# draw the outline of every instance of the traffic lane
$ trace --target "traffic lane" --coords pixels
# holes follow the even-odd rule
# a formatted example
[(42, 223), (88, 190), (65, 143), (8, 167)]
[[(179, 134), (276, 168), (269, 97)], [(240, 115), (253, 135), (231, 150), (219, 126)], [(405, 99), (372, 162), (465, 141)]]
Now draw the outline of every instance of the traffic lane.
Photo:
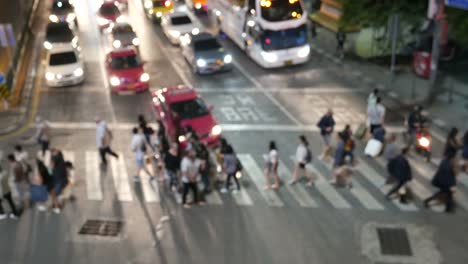
[(115, 117), (117, 123), (137, 123), (138, 119), (137, 118), (139, 114), (144, 115), (149, 122), (155, 122), (155, 117), (152, 106), (152, 101), (151, 96), (149, 92), (143, 92), (143, 93), (124, 95), (113, 94), (111, 98), (114, 106)]
[(200, 89), (199, 91), (202, 97), (208, 105), (214, 106), (213, 114), (219, 123), (224, 124), (248, 124), (261, 125), (265, 126), (265, 129), (268, 129), (268, 125), (280, 124), (287, 125), (294, 125), (294, 122), (279, 108), (260, 90), (256, 89), (246, 92), (241, 89), (237, 90), (237, 89), (225, 91), (215, 89), (208, 91), (208, 89)]

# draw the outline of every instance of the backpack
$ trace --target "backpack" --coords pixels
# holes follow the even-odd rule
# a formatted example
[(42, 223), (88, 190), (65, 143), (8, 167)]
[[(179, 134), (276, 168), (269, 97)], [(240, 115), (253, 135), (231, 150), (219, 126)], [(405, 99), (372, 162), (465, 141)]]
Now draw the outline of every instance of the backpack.
[(354, 140), (350, 138), (345, 142), (344, 150), (347, 151), (351, 151), (353, 150), (355, 145), (354, 144)]
[(312, 161), (312, 154), (309, 148), (307, 148), (305, 159), (306, 164), (307, 163), (311, 163)]

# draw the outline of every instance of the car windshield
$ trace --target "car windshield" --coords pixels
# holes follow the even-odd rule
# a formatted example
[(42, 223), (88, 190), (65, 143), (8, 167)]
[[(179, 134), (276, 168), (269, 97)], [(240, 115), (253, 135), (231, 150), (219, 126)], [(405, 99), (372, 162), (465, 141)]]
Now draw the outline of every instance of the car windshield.
[(302, 6), (299, 0), (261, 0), (261, 13), (263, 18), (269, 21), (281, 21), (299, 18), (303, 15), (303, 11)]
[(113, 33), (116, 34), (123, 34), (132, 33), (133, 31), (132, 27), (129, 25), (121, 25), (114, 27), (112, 30)]
[(168, 0), (153, 0), (153, 7), (163, 7), (165, 6), (165, 2)]
[(187, 16), (178, 16), (176, 17), (171, 17), (171, 23), (174, 25), (178, 25), (189, 24), (191, 23), (191, 19)]
[(265, 30), (263, 34), (262, 41), (263, 49), (266, 51), (285, 49), (301, 46), (307, 44), (307, 32), (306, 25), (303, 25), (297, 28), (289, 29), (278, 31)]
[(55, 42), (70, 42), (74, 37), (74, 35), (72, 31), (69, 27), (67, 23), (58, 23), (56, 24), (51, 24), (47, 27), (46, 34), (46, 38), (48, 41)]
[(173, 112), (177, 113), (180, 117), (182, 119), (191, 119), (203, 116), (209, 114), (209, 112), (206, 106), (203, 101), (199, 98), (198, 98), (190, 100), (184, 101), (174, 103), (170, 106)]
[(211, 39), (202, 40), (194, 42), (194, 49), (197, 51), (202, 51), (217, 50), (223, 47), (221, 47), (221, 46), (215, 38)]
[(54, 13), (57, 12), (63, 12), (67, 11), (69, 12), (73, 11), (73, 6), (67, 1), (55, 1), (53, 4), (52, 8), (52, 12)]
[(102, 5), (100, 9), (100, 13), (103, 15), (109, 16), (110, 15), (115, 15), (119, 13), (117, 6), (113, 5)]
[(63, 65), (72, 64), (77, 62), (77, 59), (75, 53), (70, 51), (71, 52), (55, 53), (50, 55), (49, 64), (50, 66), (54, 66)]
[(129, 69), (132, 68), (139, 67), (141, 64), (140, 60), (137, 55), (128, 55), (130, 56), (125, 56), (113, 57), (111, 63), (111, 68), (115, 70)]

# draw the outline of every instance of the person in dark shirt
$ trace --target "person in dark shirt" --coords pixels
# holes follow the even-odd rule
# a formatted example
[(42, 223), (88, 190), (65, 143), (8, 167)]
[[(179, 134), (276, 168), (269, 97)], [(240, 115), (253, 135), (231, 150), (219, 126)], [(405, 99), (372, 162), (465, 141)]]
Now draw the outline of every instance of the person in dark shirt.
[(169, 179), (169, 188), (173, 191), (177, 190), (178, 182), (178, 173), (180, 169), (180, 164), (181, 160), (179, 155), (178, 146), (176, 143), (172, 143), (172, 144), (168, 151), (164, 155), (164, 164), (166, 172), (166, 173)]
[(450, 131), (447, 137), (444, 150), (444, 157), (452, 157), (456, 156), (458, 151), (461, 147), (461, 145), (459, 141), (458, 136), (459, 131), (458, 128), (454, 127), (450, 130)]
[(453, 194), (455, 190), (456, 182), (456, 171), (455, 167), (457, 162), (455, 156), (446, 156), (441, 162), (436, 173), (433, 178), (431, 184), (436, 187), (440, 189), (431, 196), (424, 200), (424, 206), (429, 207), (431, 201), (440, 198), (443, 194), (445, 197), (445, 212), (454, 212), (454, 203)]
[(322, 138), (324, 143), (324, 147), (321, 156), (320, 154), (320, 159), (324, 159), (326, 157), (330, 155), (331, 147), (331, 135), (333, 132), (335, 124), (335, 121), (333, 117), (333, 113), (331, 109), (329, 109), (325, 115), (324, 115), (317, 124), (318, 128), (319, 127)]

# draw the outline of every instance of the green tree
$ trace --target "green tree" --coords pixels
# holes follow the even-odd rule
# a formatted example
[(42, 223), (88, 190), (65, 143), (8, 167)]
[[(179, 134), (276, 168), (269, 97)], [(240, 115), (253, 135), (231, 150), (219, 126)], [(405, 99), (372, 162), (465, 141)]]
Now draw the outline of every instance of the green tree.
[(453, 38), (462, 45), (466, 47), (468, 46), (468, 11), (466, 10), (456, 8), (446, 7), (446, 11), (447, 19), (449, 23), (450, 33)]

